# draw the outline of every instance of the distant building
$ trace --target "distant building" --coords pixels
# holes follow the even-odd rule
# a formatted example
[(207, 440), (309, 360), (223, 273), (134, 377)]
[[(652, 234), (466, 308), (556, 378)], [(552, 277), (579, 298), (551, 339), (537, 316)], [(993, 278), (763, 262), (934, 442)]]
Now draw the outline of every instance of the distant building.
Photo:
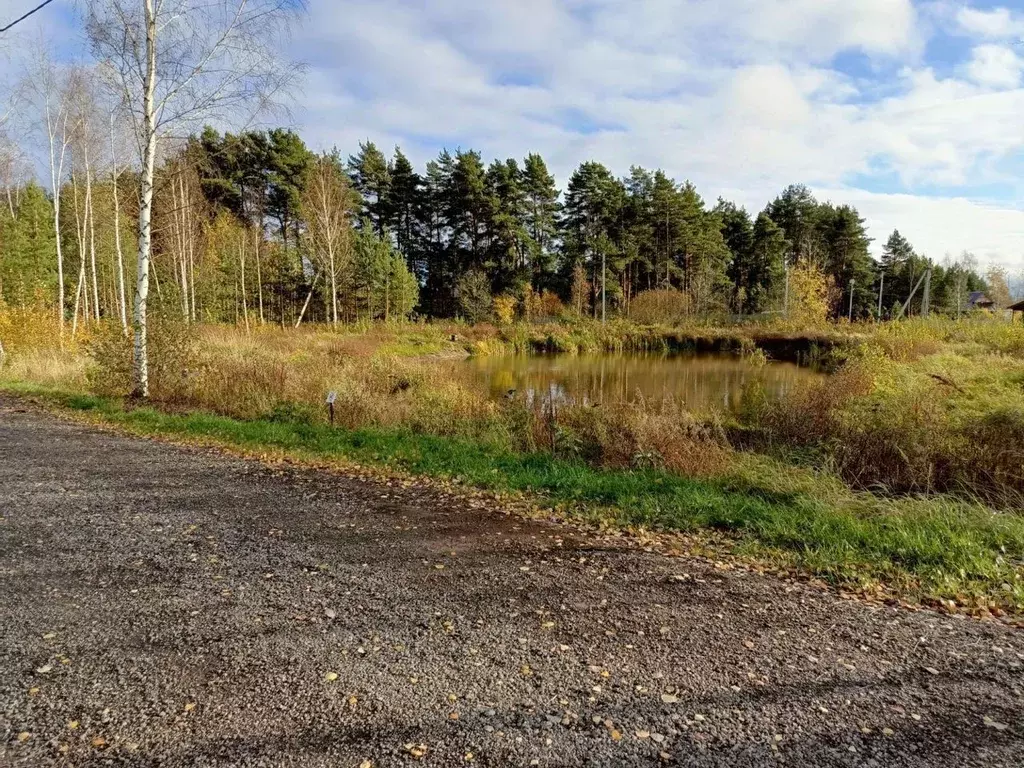
[(978, 310), (986, 310), (994, 308), (994, 302), (990, 299), (981, 291), (974, 291), (969, 294), (964, 307), (965, 311)]
[(1016, 312), (1024, 313), (1024, 300), (1020, 300), (1015, 303), (1008, 306), (1007, 309), (1010, 313), (1011, 322), (1014, 318)]

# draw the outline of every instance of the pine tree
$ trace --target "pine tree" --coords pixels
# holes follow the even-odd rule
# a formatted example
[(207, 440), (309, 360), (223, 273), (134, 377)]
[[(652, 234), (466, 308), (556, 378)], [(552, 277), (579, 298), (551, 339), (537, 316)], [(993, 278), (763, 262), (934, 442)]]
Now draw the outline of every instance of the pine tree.
[(418, 225), (424, 203), (424, 192), (422, 180), (400, 148), (396, 147), (394, 156), (389, 166), (390, 183), (386, 203), (386, 216), (389, 228), (394, 234), (395, 242), (399, 252), (405, 256), (409, 270), (420, 280), (426, 280), (427, 261), (425, 256)]
[(803, 185), (791, 185), (764, 210), (772, 220), (785, 232), (787, 243), (787, 261), (792, 264), (804, 261), (822, 265), (823, 249), (820, 237), (819, 224), (820, 207), (808, 188)]
[(529, 235), (529, 262), (532, 273), (531, 279), (534, 289), (539, 290), (550, 287), (555, 263), (555, 242), (558, 230), (558, 217), (561, 207), (558, 200), (560, 193), (540, 154), (529, 154), (525, 160), (522, 178), (522, 191), (524, 198), (524, 224)]
[(504, 162), (494, 161), (487, 170), (486, 181), (490, 208), (488, 215), (489, 244), (486, 266), (491, 277), (493, 293), (498, 294), (510, 292), (524, 293), (523, 284), (529, 284), (531, 274), (529, 256), (532, 251), (531, 240), (525, 221), (527, 204), (522, 185), (522, 174), (515, 159), (509, 159)]
[(373, 142), (359, 143), (359, 153), (349, 158), (349, 171), (353, 186), (363, 197), (363, 214), (370, 222), (379, 236), (384, 234), (388, 220), (387, 211), (390, 194), (390, 186), (391, 180), (388, 164), (384, 155)]
[(55, 236), (52, 224), (53, 215), (52, 204), (41, 187), (33, 181), (20, 188), (12, 217), (7, 205), (0, 207), (0, 300), (13, 304), (28, 304), (40, 290), (51, 296), (56, 288)]
[(300, 234), (299, 217), (300, 198), (305, 185), (305, 179), (314, 161), (314, 156), (299, 136), (291, 130), (274, 129), (269, 132), (267, 157), (268, 163), (268, 214), (277, 219), (284, 247), (288, 249), (289, 231), (293, 232), (293, 245), (297, 246)]
[(735, 310), (739, 313), (758, 311), (751, 308), (750, 297), (750, 276), (752, 272), (754, 229), (750, 216), (744, 208), (739, 208), (733, 203), (720, 198), (714, 210), (721, 222), (722, 237), (730, 253), (729, 265), (727, 274), (732, 286), (732, 299)]
[(749, 265), (744, 276), (744, 286), (746, 293), (746, 311), (754, 313), (768, 311), (778, 300), (785, 277), (785, 256), (787, 244), (783, 230), (774, 223), (768, 215), (762, 212), (758, 216), (753, 228)]
[(819, 212), (820, 229), (825, 246), (824, 269), (842, 295), (841, 305), (834, 308), (835, 316), (845, 316), (849, 311), (851, 280), (853, 287), (853, 318), (871, 316), (876, 295), (874, 287), (875, 283), (876, 265), (869, 252), (870, 239), (867, 235), (863, 219), (853, 207), (845, 205), (836, 208), (828, 205), (822, 207)]

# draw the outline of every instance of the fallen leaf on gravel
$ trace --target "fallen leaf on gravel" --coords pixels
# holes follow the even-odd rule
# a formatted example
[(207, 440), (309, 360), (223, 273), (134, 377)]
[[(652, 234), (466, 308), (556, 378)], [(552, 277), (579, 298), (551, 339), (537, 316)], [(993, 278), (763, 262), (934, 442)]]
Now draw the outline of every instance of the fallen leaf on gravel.
[(418, 759), (424, 756), (428, 750), (427, 744), (408, 743), (404, 745), (405, 750), (411, 754), (414, 757)]
[(38, 694), (40, 690), (38, 687), (33, 687), (29, 689), (28, 694), (30, 696), (34, 696)]
[(659, 753), (659, 757), (664, 761), (668, 761), (671, 759), (671, 755), (668, 753), (663, 751)]
[(53, 632), (49, 632), (44, 634), (43, 633), (42, 638), (45, 640), (50, 640), (55, 638), (57, 634)]
[(67, 727), (72, 730), (78, 729), (79, 725), (79, 721), (75, 720), (69, 722)]
[(753, 642), (749, 640), (745, 640), (743, 644), (746, 648), (751, 649), (753, 649), (755, 646)]
[(23, 742), (28, 740), (31, 736), (30, 732), (24, 731), (18, 734), (17, 738), (19, 742)]
[(474, 756), (472, 752), (467, 752), (464, 757), (465, 762), (472, 762), (474, 758)]
[(106, 746), (106, 740), (102, 737), (98, 736), (93, 738), (91, 742), (92, 746), (96, 748), (101, 748)]
[(983, 719), (984, 724), (988, 727), (992, 728), (998, 731), (1006, 731), (1009, 727), (1007, 724), (996, 721), (989, 716), (985, 716)]
[(52, 670), (52, 665), (46, 664), (36, 669), (35, 672), (39, 674), (49, 674)]
[(189, 702), (185, 704), (184, 709), (185, 712), (189, 712), (193, 711), (196, 707), (196, 704), (193, 702)]
[(324, 679), (328, 682), (335, 682), (338, 678), (338, 674), (334, 672), (327, 672)]
[(892, 736), (895, 732), (891, 729), (887, 727), (882, 729), (882, 733), (887, 736)]
[(360, 764), (359, 768), (373, 768), (373, 763), (369, 760), (365, 760), (360, 763)]
[(620, 732), (616, 729), (610, 729), (610, 735), (613, 741), (620, 741), (622, 737)]
[(650, 732), (645, 730), (638, 730), (635, 732), (637, 739), (646, 739), (650, 737)]
[(449, 719), (455, 721), (459, 720), (459, 713), (457, 712), (452, 712), (448, 715)]
[(663, 703), (670, 704), (678, 703), (678, 697), (673, 694), (666, 694), (661, 694), (661, 700)]
[(351, 695), (347, 700), (350, 707), (354, 709), (357, 705), (358, 701), (357, 697), (355, 695)]

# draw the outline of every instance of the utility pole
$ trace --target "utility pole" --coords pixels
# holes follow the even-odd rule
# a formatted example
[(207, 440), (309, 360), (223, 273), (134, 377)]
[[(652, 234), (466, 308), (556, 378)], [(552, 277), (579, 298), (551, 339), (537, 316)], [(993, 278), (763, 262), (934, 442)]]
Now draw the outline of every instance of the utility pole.
[(914, 286), (909, 296), (900, 309), (899, 313), (895, 319), (901, 319), (907, 312), (911, 302), (918, 289), (924, 281), (927, 274), (927, 272), (922, 275)]
[(928, 317), (930, 310), (930, 286), (932, 274), (932, 269), (928, 268), (925, 273), (922, 306), (922, 317)]
[(788, 318), (789, 314), (788, 310), (789, 304), (789, 294), (790, 272), (790, 268), (788, 263), (784, 265), (785, 271), (784, 303), (783, 316)]
[(854, 294), (855, 280), (851, 279), (849, 283), (850, 294), (849, 305), (849, 310), (848, 319), (852, 324), (853, 306)]
[(883, 316), (883, 304), (884, 282), (885, 272), (883, 268), (881, 272), (878, 300), (878, 318), (881, 323)]
[(602, 323), (606, 323), (606, 251), (602, 248)]

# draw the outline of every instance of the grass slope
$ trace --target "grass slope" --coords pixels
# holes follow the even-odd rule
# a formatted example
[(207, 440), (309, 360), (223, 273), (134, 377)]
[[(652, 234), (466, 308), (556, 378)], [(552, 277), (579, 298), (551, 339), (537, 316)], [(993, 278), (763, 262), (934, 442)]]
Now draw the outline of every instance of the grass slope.
[(719, 480), (696, 479), (664, 472), (606, 470), (540, 453), (521, 454), (461, 439), (431, 436), (398, 429), (345, 430), (294, 421), (240, 420), (203, 413), (168, 413), (152, 408), (126, 408), (122, 401), (21, 384), (3, 384), (6, 389), (82, 413), (139, 434), (208, 440), (247, 450), (279, 450), (299, 458), (340, 459), (392, 468), (413, 474), (449, 478), (486, 490), (531, 493), (567, 512), (617, 526), (638, 526), (671, 531), (719, 530), (735, 536), (739, 553), (795, 564), (838, 585), (884, 583), (908, 598), (944, 599), (1018, 612), (1024, 609), (1024, 519), (948, 498), (886, 500), (866, 494), (831, 495), (779, 490), (753, 476)]

